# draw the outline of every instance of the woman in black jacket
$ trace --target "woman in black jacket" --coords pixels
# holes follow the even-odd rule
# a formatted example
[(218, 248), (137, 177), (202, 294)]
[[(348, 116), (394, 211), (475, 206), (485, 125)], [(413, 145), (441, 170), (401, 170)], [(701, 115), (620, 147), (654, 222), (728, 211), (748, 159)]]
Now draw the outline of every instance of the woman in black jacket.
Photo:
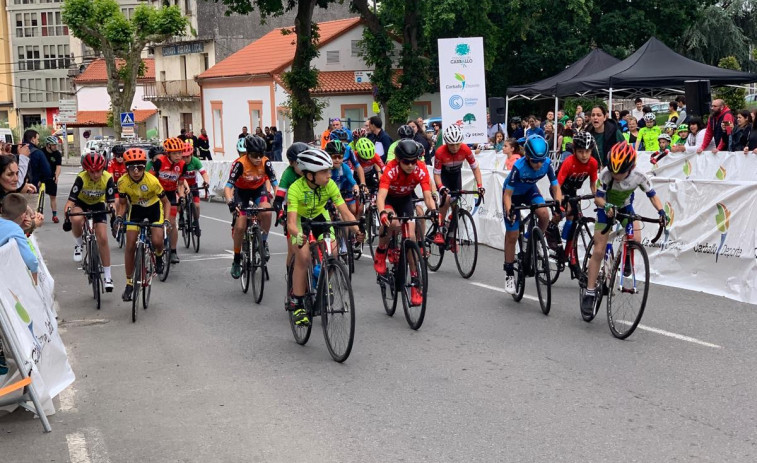
[(590, 123), (587, 131), (592, 134), (596, 142), (596, 150), (593, 156), (598, 160), (600, 168), (607, 165), (608, 154), (612, 146), (617, 143), (625, 140), (617, 123), (613, 120), (607, 117), (607, 110), (601, 106), (594, 106), (591, 110), (589, 117)]
[(747, 147), (751, 131), (752, 119), (751, 115), (748, 110), (740, 110), (736, 116), (736, 126), (734, 127), (730, 136), (729, 145), (729, 151), (733, 152), (742, 151)]
[(431, 146), (426, 136), (422, 131), (416, 122), (411, 120), (406, 124), (413, 128), (414, 133), (413, 140), (422, 145), (424, 150), (425, 156), (425, 161), (428, 166), (433, 156), (433, 154), (431, 150)]

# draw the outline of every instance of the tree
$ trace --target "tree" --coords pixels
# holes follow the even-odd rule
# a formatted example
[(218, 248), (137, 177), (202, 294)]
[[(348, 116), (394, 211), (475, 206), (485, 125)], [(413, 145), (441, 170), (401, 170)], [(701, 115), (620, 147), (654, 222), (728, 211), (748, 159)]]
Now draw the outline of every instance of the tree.
[[(746, 91), (744, 88), (730, 87), (721, 87), (715, 90), (715, 97), (718, 98), (723, 99), (727, 106), (734, 111), (744, 108)], [(718, 63), (718, 67), (725, 69), (728, 69), (740, 71), (741, 67), (737, 59), (732, 56), (728, 56), (721, 59)]]
[(474, 115), (471, 113), (466, 113), (463, 118), (462, 120), (469, 125), (476, 121), (475, 115)]
[[(62, 9), (62, 19), (73, 35), (97, 52), (103, 55), (108, 75), (107, 90), (111, 100), (113, 114), (130, 111), (136, 90), (137, 79), (145, 74), (145, 66), (140, 56), (147, 44), (164, 42), (171, 37), (184, 33), (190, 22), (182, 16), (178, 6), (156, 8), (146, 5), (137, 6), (131, 19), (127, 19), (116, 0), (65, 0)], [(119, 138), (121, 134), (120, 122), (114, 124), (114, 130)]]

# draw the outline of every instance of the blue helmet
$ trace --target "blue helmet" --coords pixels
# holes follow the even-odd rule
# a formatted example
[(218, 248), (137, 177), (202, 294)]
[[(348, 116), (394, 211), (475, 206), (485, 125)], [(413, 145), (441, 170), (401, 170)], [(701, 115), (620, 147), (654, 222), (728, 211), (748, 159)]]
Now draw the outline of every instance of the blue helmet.
[(549, 145), (543, 137), (539, 135), (530, 135), (525, 142), (525, 154), (528, 159), (535, 162), (542, 162), (548, 157), (550, 149), (549, 150)]
[(350, 131), (343, 129), (338, 129), (331, 132), (330, 136), (330, 140), (339, 140), (345, 143), (350, 143), (352, 140), (352, 135)]

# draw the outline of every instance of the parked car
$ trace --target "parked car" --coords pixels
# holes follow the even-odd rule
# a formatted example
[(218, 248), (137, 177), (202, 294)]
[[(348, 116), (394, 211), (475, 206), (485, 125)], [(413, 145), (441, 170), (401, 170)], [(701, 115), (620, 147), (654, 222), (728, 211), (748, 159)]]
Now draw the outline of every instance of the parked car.
[(441, 117), (431, 117), (429, 118), (424, 120), (424, 124), (426, 128), (426, 132), (429, 133), (434, 133), (433, 129), (431, 125), (433, 122), (437, 122), (441, 123)]
[(753, 93), (746, 96), (745, 99), (746, 107), (749, 109), (753, 109), (757, 108), (757, 93)]

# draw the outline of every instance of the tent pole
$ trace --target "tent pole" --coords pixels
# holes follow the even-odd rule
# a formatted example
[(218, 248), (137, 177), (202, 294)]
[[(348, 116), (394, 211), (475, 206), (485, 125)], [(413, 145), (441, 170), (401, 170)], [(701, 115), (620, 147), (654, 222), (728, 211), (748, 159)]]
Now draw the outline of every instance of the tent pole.
[(609, 91), (609, 112), (612, 116), (613, 112), (613, 88), (610, 88)]
[[(505, 125), (506, 129), (506, 131), (505, 129), (506, 134), (509, 129), (509, 104), (510, 98), (506, 94), (506, 99), (505, 118), (506, 120)], [(507, 134), (507, 136), (511, 137), (514, 135), (512, 134)]]
[(557, 128), (558, 121), (557, 117), (558, 111), (558, 102), (559, 100), (557, 96), (555, 96), (554, 117), (555, 115), (555, 117), (553, 125), (553, 140), (554, 152), (557, 153), (558, 133), (558, 126)]

